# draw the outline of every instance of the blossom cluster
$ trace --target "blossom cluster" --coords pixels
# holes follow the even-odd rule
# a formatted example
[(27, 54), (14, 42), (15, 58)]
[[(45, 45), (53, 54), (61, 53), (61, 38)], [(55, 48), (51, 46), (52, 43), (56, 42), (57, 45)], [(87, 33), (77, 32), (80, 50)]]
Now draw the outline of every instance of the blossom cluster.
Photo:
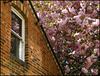
[(55, 52), (62, 67), (65, 72), (65, 74), (77, 74), (82, 75), (80, 74), (93, 75), (97, 75), (98, 73), (98, 69), (100, 69), (98, 66), (99, 62), (98, 57), (100, 57), (99, 44), (100, 43), (99, 38), (99, 11), (100, 13), (99, 6), (99, 1), (32, 1), (37, 13), (38, 17), (40, 18), (39, 25), (43, 25), (43, 27), (52, 46), (54, 51)]

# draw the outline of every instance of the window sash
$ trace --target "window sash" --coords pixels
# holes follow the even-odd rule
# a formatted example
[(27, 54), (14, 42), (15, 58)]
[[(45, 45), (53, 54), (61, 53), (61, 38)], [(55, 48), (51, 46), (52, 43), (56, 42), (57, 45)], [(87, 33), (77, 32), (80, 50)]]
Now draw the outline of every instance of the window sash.
[(19, 39), (23, 42), (24, 42), (23, 38), (11, 29), (11, 33), (13, 34)]

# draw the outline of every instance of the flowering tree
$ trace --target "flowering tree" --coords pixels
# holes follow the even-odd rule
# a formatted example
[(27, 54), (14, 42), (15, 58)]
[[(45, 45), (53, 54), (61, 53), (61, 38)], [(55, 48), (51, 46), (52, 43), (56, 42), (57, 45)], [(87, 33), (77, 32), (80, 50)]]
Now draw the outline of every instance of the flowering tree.
[(100, 69), (99, 62), (100, 62), (99, 59), (100, 55), (99, 48), (100, 47), (99, 44), (99, 1), (32, 1), (33, 4), (39, 18), (40, 19), (39, 24), (39, 25), (43, 25), (43, 27), (51, 44), (56, 55), (61, 65), (63, 70), (64, 70), (65, 74), (70, 75), (85, 75), (83, 74), (90, 75), (97, 75)]

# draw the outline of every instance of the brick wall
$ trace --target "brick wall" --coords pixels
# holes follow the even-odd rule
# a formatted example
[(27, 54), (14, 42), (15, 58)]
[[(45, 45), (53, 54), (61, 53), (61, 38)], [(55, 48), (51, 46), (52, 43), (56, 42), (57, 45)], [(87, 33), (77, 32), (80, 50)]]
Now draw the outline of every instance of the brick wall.
[[(12, 1), (10, 6), (10, 3), (8, 3), (4, 4), (2, 0), (1, 3), (1, 31), (0, 29), (1, 33), (1, 54), (0, 52), (1, 56), (1, 60), (0, 64), (1, 68), (1, 75), (62, 75), (61, 71), (49, 46), (47, 46), (48, 44), (40, 27), (34, 24), (37, 22), (37, 21), (30, 5), (28, 1), (24, 1), (24, 3), (22, 3), (19, 1)], [(17, 59), (10, 55), (11, 39), (11, 6), (15, 8), (16, 9), (18, 9), (16, 10), (22, 14), (25, 19), (25, 63)]]

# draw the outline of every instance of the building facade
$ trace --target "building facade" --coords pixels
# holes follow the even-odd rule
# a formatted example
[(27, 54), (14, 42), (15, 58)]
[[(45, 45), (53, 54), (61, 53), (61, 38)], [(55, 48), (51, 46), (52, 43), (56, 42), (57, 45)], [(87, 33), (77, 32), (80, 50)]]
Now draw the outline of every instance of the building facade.
[(0, 75), (63, 75), (60, 67), (50, 47), (40, 26), (37, 25), (37, 20), (34, 12), (28, 0), (23, 2), (15, 0), (10, 2), (9, 1), (0, 1), (0, 10), (1, 14), (0, 19), (1, 19), (0, 32), (1, 33), (0, 36), (0, 68), (1, 70)]

